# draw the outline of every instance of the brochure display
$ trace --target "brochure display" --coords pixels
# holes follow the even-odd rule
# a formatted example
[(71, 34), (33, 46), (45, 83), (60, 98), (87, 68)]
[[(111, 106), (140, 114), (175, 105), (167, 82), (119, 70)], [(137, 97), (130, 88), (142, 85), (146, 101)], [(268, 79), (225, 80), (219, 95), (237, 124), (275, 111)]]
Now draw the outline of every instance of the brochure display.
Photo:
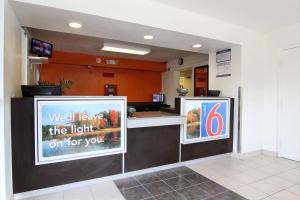
[(35, 164), (38, 165), (86, 158), (100, 156), (122, 153), (126, 152), (126, 97), (34, 97), (35, 115)]
[(187, 116), (187, 123), (183, 125), (181, 130), (182, 134), (182, 143), (186, 144), (189, 143), (201, 142), (229, 138), (230, 136), (230, 98), (199, 98), (182, 98), (181, 105), (181, 115)]

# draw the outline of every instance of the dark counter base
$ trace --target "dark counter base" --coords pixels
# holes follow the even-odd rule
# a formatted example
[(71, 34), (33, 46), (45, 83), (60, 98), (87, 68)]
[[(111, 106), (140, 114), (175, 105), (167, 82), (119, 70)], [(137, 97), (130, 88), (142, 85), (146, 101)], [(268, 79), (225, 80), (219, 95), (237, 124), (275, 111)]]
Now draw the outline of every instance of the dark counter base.
[[(122, 173), (122, 166), (123, 158), (122, 154), (99, 157), (35, 166), (34, 161), (34, 98), (13, 98), (11, 102), (12, 140), (13, 192), (17, 193), (65, 184)], [(181, 161), (185, 161), (205, 157), (232, 152), (233, 136), (233, 98), (231, 101), (231, 111), (230, 138), (226, 139), (206, 142), (182, 145), (180, 144), (180, 126), (178, 125), (127, 129), (127, 152), (124, 157), (125, 171), (126, 172), (175, 163), (179, 162), (179, 147), (181, 146)], [(180, 112), (180, 99), (176, 99), (176, 107), (175, 112)]]
[(190, 144), (181, 145), (181, 161), (186, 161), (205, 157), (222, 154), (232, 152), (232, 140), (230, 139), (222, 139), (224, 140), (219, 140), (206, 142)]
[(34, 103), (33, 98), (24, 98), (20, 99), (16, 98), (11, 100), (12, 136), (12, 158), (13, 180), (13, 192), (17, 193), (49, 187), (96, 178), (122, 173), (122, 154), (107, 156), (84, 159), (43, 165), (35, 166), (34, 159), (35, 161), (34, 146)]
[(173, 125), (171, 126), (164, 126), (141, 128), (133, 128), (127, 129), (127, 152), (125, 155), (125, 172), (148, 168), (179, 162), (179, 155), (180, 133), (180, 125)]

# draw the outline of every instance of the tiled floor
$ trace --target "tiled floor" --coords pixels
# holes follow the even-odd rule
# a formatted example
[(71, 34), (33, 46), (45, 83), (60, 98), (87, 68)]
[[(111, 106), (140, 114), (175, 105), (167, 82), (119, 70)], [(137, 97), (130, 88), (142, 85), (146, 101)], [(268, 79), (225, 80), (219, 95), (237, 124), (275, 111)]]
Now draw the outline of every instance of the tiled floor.
[[(129, 178), (125, 180), (116, 180), (117, 186), (113, 181), (109, 181), (90, 186), (32, 198), (29, 200), (124, 200), (122, 193), (127, 197), (137, 193), (143, 198), (154, 199), (153, 196), (157, 199), (182, 199), (182, 197), (189, 197), (185, 199), (201, 199), (214, 200), (218, 199), (231, 200), (238, 199), (233, 196), (234, 192), (242, 196), (247, 199), (254, 200), (264, 199), (265, 200), (300, 200), (300, 163), (289, 160), (261, 155), (244, 159), (243, 160), (229, 157), (203, 161), (186, 165), (191, 169), (184, 168), (180, 168), (147, 175), (143, 175)], [(220, 194), (212, 198), (212, 194)], [(202, 175), (196, 175), (193, 171), (194, 171)], [(206, 178), (211, 180), (210, 182)]]
[(200, 200), (204, 199), (206, 200), (229, 199), (244, 200), (246, 199), (237, 194), (214, 182), (187, 167), (183, 166), (184, 167), (179, 167), (161, 171), (118, 180), (115, 181), (115, 183), (120, 190), (126, 200), (150, 200), (148, 199), (165, 200), (173, 199), (180, 200)]

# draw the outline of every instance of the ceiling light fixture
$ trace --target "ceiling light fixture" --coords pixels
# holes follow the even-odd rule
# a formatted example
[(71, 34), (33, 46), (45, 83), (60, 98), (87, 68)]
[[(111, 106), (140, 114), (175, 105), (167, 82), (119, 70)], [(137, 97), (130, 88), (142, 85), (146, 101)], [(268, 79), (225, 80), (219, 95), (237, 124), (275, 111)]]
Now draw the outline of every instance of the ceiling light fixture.
[(143, 48), (135, 46), (133, 46), (122, 44), (108, 43), (104, 43), (103, 47), (100, 49), (104, 51), (109, 51), (121, 53), (133, 54), (140, 55), (144, 55), (150, 53), (150, 49)]
[(194, 48), (199, 48), (203, 46), (200, 44), (195, 44), (191, 46)]
[(154, 36), (152, 35), (146, 35), (145, 34), (144, 39), (149, 40), (155, 39), (154, 38)]
[(82, 27), (83, 26), (79, 23), (75, 22), (70, 22), (68, 25), (72, 28), (77, 28), (77, 29)]

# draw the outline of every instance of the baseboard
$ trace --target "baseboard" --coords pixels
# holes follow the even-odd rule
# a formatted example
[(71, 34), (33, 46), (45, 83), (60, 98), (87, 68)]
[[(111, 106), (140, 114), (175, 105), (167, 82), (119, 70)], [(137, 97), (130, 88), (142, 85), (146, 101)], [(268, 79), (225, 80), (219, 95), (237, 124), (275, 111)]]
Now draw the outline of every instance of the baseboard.
[(243, 159), (255, 156), (262, 155), (262, 150), (255, 150), (257, 151), (253, 151), (242, 153), (232, 153), (232, 154), (231, 156), (239, 159)]
[(262, 150), (262, 154), (268, 156), (274, 157), (278, 157), (278, 152), (266, 150)]
[(242, 153), (238, 153), (236, 152), (231, 154), (232, 157), (239, 159), (243, 159), (251, 157), (260, 155), (264, 155), (274, 157), (278, 157), (278, 153), (273, 151), (265, 150), (257, 150), (255, 151), (248, 152)]
[(125, 174), (120, 174), (99, 178), (89, 180), (78, 182), (68, 184), (40, 189), (26, 192), (18, 193), (17, 193), (13, 195), (13, 199), (16, 200), (24, 199), (52, 193), (62, 192), (68, 190), (75, 189), (81, 187), (85, 187), (93, 185), (99, 183), (107, 181), (111, 181), (119, 179), (125, 178), (142, 174), (158, 171), (171, 168), (195, 163), (199, 163), (218, 159), (228, 157), (230, 156), (230, 153), (225, 153), (227, 154), (224, 154), (203, 158), (187, 161), (172, 164), (156, 167), (130, 172), (124, 173)]

